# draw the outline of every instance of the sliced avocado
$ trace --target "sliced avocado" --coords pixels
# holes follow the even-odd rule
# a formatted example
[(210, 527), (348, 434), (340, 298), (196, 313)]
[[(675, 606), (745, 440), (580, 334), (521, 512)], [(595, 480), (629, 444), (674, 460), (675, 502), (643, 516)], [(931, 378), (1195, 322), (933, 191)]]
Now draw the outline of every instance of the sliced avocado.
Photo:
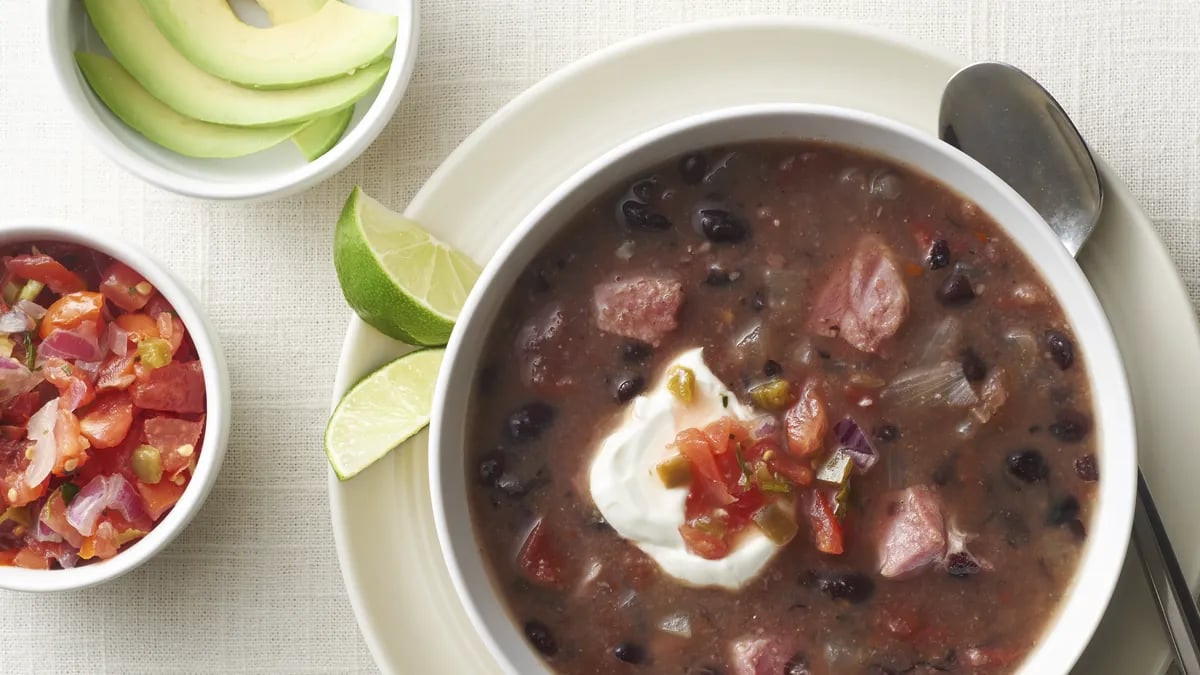
[(315, 13), (303, 19), (267, 28), (259, 28), (246, 24), (235, 15), (227, 0), (141, 0), (142, 5), (168, 40), (192, 63), (213, 75), (242, 85), (267, 88), (287, 88), (317, 83), (343, 76), (379, 60), (396, 41), (398, 27), (397, 17), (360, 9), (342, 2), (327, 2)]
[(277, 25), (305, 18), (317, 12), (328, 0), (257, 0), (257, 4), (267, 13), (269, 19), (273, 25)]
[(186, 156), (206, 158), (227, 158), (247, 155), (263, 150), (291, 137), (305, 125), (301, 124), (253, 128), (225, 126), (196, 120), (181, 115), (153, 97), (116, 61), (101, 55), (77, 52), (75, 56), (80, 69), (96, 94), (114, 114), (130, 127), (155, 143)]
[(198, 68), (177, 51), (159, 31), (138, 0), (85, 0), (84, 5), (93, 25), (117, 61), (151, 94), (181, 114), (203, 121), (236, 126), (275, 126), (306, 120), (343, 109), (361, 98), (386, 76), (390, 63), (385, 58), (347, 77), (292, 90), (258, 90), (241, 87), (211, 75)]
[(292, 138), (293, 142), (309, 161), (314, 161), (334, 147), (341, 138), (349, 124), (354, 112), (354, 107), (352, 106), (340, 111), (314, 120)]

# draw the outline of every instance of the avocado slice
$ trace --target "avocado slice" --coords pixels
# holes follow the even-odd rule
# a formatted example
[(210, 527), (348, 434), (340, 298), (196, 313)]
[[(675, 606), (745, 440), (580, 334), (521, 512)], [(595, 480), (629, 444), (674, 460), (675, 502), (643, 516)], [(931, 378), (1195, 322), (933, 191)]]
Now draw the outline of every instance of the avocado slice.
[(293, 142), (309, 161), (314, 161), (334, 147), (341, 138), (349, 124), (354, 112), (354, 107), (350, 106), (341, 111), (315, 119), (308, 125), (291, 138)]
[(166, 38), (192, 63), (213, 75), (242, 85), (266, 88), (291, 88), (338, 78), (381, 59), (397, 40), (398, 17), (360, 9), (342, 2), (327, 2), (315, 13), (303, 19), (267, 28), (258, 28), (242, 22), (234, 13), (227, 0), (141, 0), (142, 5)]
[(277, 25), (305, 18), (315, 13), (328, 1), (337, 1), (335, 0), (257, 0), (257, 4), (266, 12), (272, 24)]
[(228, 158), (248, 155), (273, 146), (291, 137), (302, 128), (303, 124), (250, 128), (219, 125), (192, 119), (181, 115), (153, 97), (116, 61), (104, 56), (77, 51), (76, 61), (89, 85), (106, 106), (127, 125), (153, 142), (182, 155), (203, 158)]
[(275, 126), (306, 120), (343, 109), (363, 97), (386, 76), (390, 63), (386, 58), (346, 77), (292, 90), (258, 90), (241, 87), (204, 72), (181, 55), (159, 31), (138, 0), (85, 0), (84, 5), (93, 25), (117, 61), (153, 96), (183, 115), (207, 122), (238, 126)]

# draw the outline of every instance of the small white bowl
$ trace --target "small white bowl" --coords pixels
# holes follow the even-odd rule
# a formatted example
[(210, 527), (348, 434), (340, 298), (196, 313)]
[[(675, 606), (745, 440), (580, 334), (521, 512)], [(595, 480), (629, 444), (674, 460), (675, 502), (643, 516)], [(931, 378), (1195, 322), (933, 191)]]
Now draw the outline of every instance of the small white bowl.
[(203, 442), (198, 455), (196, 469), (181, 498), (147, 535), (110, 558), (70, 569), (36, 570), (0, 565), (0, 588), (34, 592), (59, 591), (85, 588), (117, 578), (139, 566), (167, 546), (187, 525), (200, 510), (217, 478), (228, 443), (231, 413), (230, 387), (225, 360), (214, 331), (207, 322), (195, 298), (170, 272), (140, 249), (128, 243), (98, 236), (83, 226), (38, 224), (34, 225), (0, 225), (0, 245), (27, 242), (59, 241), (88, 247), (124, 263), (139, 273), (157, 289), (172, 306), (193, 341), (203, 370), (206, 393), (206, 412)]
[(547, 673), (546, 667), (524, 639), (496, 590), (476, 538), (468, 503), (468, 474), (465, 464), (472, 388), (488, 334), (510, 289), (537, 253), (577, 212), (610, 187), (653, 165), (693, 149), (743, 141), (777, 139), (819, 139), (861, 149), (915, 168), (975, 202), (996, 220), (1040, 272), (1061, 303), (1087, 363), (1102, 474), (1093, 518), (1075, 577), (1046, 630), (1018, 671), (1023, 675), (1067, 674), (1081, 653), (1105, 611), (1122, 566), (1129, 541), (1135, 496), (1136, 448), (1132, 408), (1122, 362), (1105, 315), (1087, 279), (1039, 215), (1002, 180), (954, 148), (905, 125), (865, 112), (820, 105), (763, 104), (719, 110), (690, 117), (657, 128), (626, 142), (587, 165), (540, 203), (502, 244), (481, 275), (466, 302), (451, 337), (434, 396), (430, 442), (430, 478), (436, 528), (451, 579), (471, 621), (503, 669), (511, 675)]
[[(161, 188), (192, 197), (224, 200), (255, 199), (286, 196), (304, 190), (342, 170), (368, 147), (391, 120), (409, 82), (416, 59), (418, 39), (418, 12), (415, 0), (349, 0), (351, 4), (399, 16), (397, 41), (392, 56), (393, 62), (380, 88), (357, 103), (352, 121), (338, 144), (315, 161), (308, 162), (291, 142), (285, 142), (261, 152), (244, 157), (229, 159), (203, 159), (186, 157), (155, 144), (121, 122), (94, 93), (75, 64), (74, 53), (80, 51), (110, 54), (88, 20), (82, 1), (46, 2), (46, 39), (52, 68), (66, 103), (96, 145), (116, 163), (142, 179)], [(248, 0), (233, 2), (244, 16), (256, 10)]]

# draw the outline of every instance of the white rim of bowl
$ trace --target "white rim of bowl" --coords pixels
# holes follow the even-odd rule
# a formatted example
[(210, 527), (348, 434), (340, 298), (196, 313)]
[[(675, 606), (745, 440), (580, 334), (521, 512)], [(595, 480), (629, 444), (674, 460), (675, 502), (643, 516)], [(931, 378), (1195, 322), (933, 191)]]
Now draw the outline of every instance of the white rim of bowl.
[(217, 478), (227, 448), (231, 418), (230, 386), (226, 364), (215, 333), (200, 310), (198, 301), (174, 276), (139, 247), (129, 243), (112, 244), (101, 235), (84, 231), (78, 226), (52, 221), (38, 224), (14, 223), (0, 225), (0, 244), (23, 242), (58, 241), (89, 247), (128, 265), (148, 280), (174, 308), (191, 336), (203, 368), (206, 396), (204, 439), (195, 470), (181, 498), (147, 535), (112, 558), (69, 569), (35, 570), (6, 566), (0, 567), (0, 587), (12, 590), (37, 592), (81, 589), (120, 577), (152, 558), (182, 532), (204, 504)]
[[(500, 595), (483, 560), (489, 587), (472, 590), (468, 585), (458, 557), (477, 541), (473, 533), (469, 542), (458, 542), (452, 537), (446, 515), (444, 486), (450, 481), (467, 481), (465, 470), (452, 477), (443, 468), (443, 462), (454, 464), (443, 451), (446, 422), (444, 411), (452, 384), (466, 381), (460, 357), (466, 326), (480, 309), (484, 294), (524, 241), (559, 203), (619, 160), (664, 138), (713, 123), (740, 117), (774, 114), (800, 114), (834, 116), (875, 127), (952, 158), (1031, 221), (1044, 221), (1011, 187), (964, 153), (901, 122), (863, 111), (825, 104), (766, 103), (733, 106), (691, 115), (653, 128), (626, 140), (585, 165), (545, 197), (504, 240), (485, 267), (464, 304), (446, 349), (446, 360), (436, 383), (430, 429), (429, 476), (436, 532), (452, 584), (471, 623), (501, 668), (512, 675), (519, 674), (507, 657), (511, 650), (500, 647), (476, 600), (477, 594)], [(1104, 479), (1099, 485), (1093, 522), (1112, 521), (1099, 535), (1091, 531), (1067, 591), (1055, 609), (1044, 632), (1021, 663), (1020, 673), (1047, 659), (1070, 665), (1078, 660), (1103, 615), (1119, 577), (1128, 547), (1133, 516), (1137, 467), (1132, 402), (1121, 358), (1108, 319), (1082, 270), (1047, 228), (1045, 238), (1054, 244), (1052, 255), (1070, 278), (1068, 283), (1079, 287), (1088, 306), (1084, 310), (1099, 317), (1099, 332), (1088, 337), (1087, 359), (1089, 384), (1095, 384), (1097, 362), (1112, 360), (1117, 364), (1109, 375), (1124, 420), (1104, 420)], [(1045, 647), (1055, 637), (1069, 642), (1070, 652), (1051, 655)], [(1061, 622), (1067, 609), (1074, 610), (1078, 622), (1068, 627)], [(1083, 595), (1079, 584), (1086, 574), (1091, 584)], [(1108, 447), (1129, 447), (1130, 452), (1119, 452)], [(524, 642), (515, 649), (532, 651)], [(1039, 273), (1047, 277), (1039, 265), (1030, 260)], [(498, 601), (507, 614), (502, 597)]]
[[(408, 11), (398, 15), (402, 29), (406, 21), (408, 26), (406, 51), (394, 53), (392, 64), (374, 100), (360, 121), (328, 152), (316, 160), (279, 175), (237, 183), (216, 182), (183, 175), (147, 159), (113, 136), (93, 113), (85, 91), (87, 84), (74, 82), (71, 78), (80, 77), (73, 60), (59, 59), (56, 55), (70, 50), (70, 45), (63, 44), (65, 32), (61, 15), (66, 3), (46, 2), (43, 39), (60, 98), (78, 124), (85, 128), (90, 141), (115, 163), (142, 180), (159, 188), (194, 198), (222, 200), (250, 200), (284, 197), (304, 190), (341, 171), (368, 148), (392, 119), (406, 91), (414, 70), (419, 44), (420, 28), (418, 3), (414, 0), (406, 0)], [(397, 46), (404, 33), (398, 32)]]

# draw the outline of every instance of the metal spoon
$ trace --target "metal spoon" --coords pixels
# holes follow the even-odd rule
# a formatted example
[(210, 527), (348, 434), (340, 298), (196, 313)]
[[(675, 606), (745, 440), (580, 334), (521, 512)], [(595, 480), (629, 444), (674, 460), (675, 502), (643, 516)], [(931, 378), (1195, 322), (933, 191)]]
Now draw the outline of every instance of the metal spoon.
[[(941, 139), (967, 153), (1009, 184), (1040, 213), (1072, 255), (1077, 255), (1097, 224), (1103, 203), (1103, 187), (1092, 156), (1084, 140), (1056, 100), (1030, 76), (1007, 63), (975, 63), (957, 72), (948, 82), (941, 103), (939, 129)], [(1200, 675), (1200, 612), (1175, 554), (1144, 477), (1139, 470), (1133, 537), (1180, 667), (1185, 675)]]

